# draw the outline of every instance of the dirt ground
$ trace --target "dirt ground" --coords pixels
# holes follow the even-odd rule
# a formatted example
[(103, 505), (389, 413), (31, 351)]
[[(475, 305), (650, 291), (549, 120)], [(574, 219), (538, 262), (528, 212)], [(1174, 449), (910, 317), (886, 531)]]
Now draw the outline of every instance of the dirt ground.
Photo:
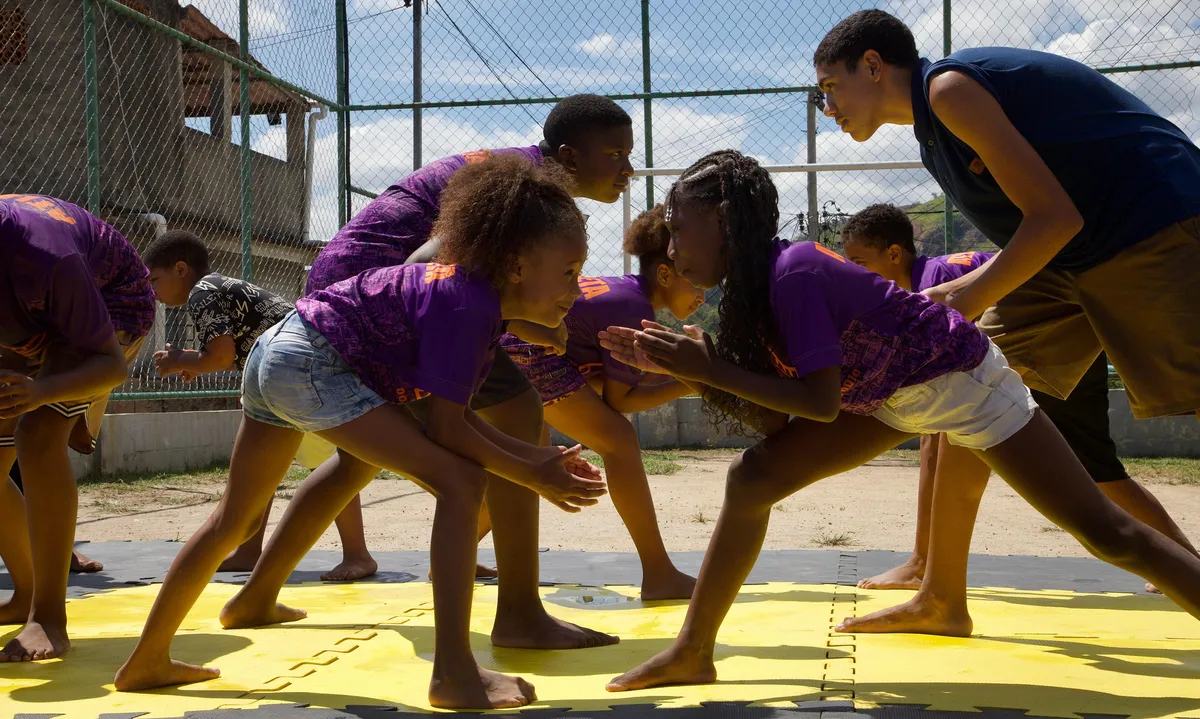
[[(912, 453), (894, 453), (864, 467), (817, 483), (777, 505), (766, 541), (768, 550), (838, 546), (856, 549), (911, 550), (913, 540), (918, 472)], [(165, 475), (82, 484), (77, 540), (186, 540), (212, 510), (221, 493), (226, 472), (221, 469), (184, 475)], [(705, 550), (722, 500), (725, 470), (734, 452), (684, 451), (657, 453), (646, 462), (649, 470), (674, 473), (650, 477), (662, 533), (669, 551)], [(999, 479), (993, 476), (982, 505), (971, 551), (993, 555), (1087, 556), (1083, 549), (1071, 538), (1039, 515)], [(394, 477), (375, 480), (363, 494), (367, 542), (376, 550), (426, 550), (433, 516), (434, 499), (410, 482)], [(571, 515), (542, 503), (540, 545), (551, 549), (631, 552), (635, 550), (611, 502)], [(1193, 540), (1200, 536), (1200, 486), (1196, 486), (1198, 461), (1165, 460), (1169, 467), (1130, 465), (1131, 473), (1151, 489)], [(307, 473), (297, 467), (277, 494), (271, 517), (273, 529), (296, 485)], [(316, 548), (337, 549), (336, 531), (330, 528)]]

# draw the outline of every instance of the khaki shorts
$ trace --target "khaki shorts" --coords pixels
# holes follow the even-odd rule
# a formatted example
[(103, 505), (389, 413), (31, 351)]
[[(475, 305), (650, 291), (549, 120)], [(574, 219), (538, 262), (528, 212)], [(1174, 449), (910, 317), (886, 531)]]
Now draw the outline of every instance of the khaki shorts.
[[(105, 392), (97, 396), (45, 405), (67, 419), (77, 418), (69, 439), (69, 447), (82, 454), (91, 454), (95, 449), (96, 441), (111, 392)], [(81, 361), (78, 353), (60, 345), (50, 344), (38, 358), (31, 359), (0, 348), (0, 367), (35, 377), (39, 372), (60, 373), (73, 369)], [(131, 337), (128, 332), (118, 331), (117, 336), (127, 362), (131, 365), (138, 355), (146, 336)], [(17, 419), (0, 420), (0, 448), (15, 446), (14, 435)]]
[(1200, 409), (1200, 216), (1170, 226), (1094, 268), (1077, 273), (1045, 269), (984, 313), (977, 324), (998, 346), (1029, 387), (1059, 398), (1067, 398), (1103, 349), (1125, 385), (1134, 416), (1138, 419), (1192, 413)]

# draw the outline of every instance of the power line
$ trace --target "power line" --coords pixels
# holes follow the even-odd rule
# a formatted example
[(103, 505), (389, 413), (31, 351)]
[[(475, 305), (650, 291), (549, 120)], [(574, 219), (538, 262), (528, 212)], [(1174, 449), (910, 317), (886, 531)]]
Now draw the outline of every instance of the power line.
[(471, 0), (465, 0), (468, 6), (492, 31), (516, 58), (538, 81), (552, 96), (556, 93), (522, 57), (483, 13), (482, 14)]
[[(431, 2), (430, 4), (440, 10), (456, 31), (476, 56), (494, 76), (511, 98), (517, 99), (517, 95), (504, 81), (501, 75), (495, 70), (487, 59), (440, 3)], [(534, 122), (540, 124), (540, 120), (534, 116), (527, 106), (522, 103), (521, 108)]]

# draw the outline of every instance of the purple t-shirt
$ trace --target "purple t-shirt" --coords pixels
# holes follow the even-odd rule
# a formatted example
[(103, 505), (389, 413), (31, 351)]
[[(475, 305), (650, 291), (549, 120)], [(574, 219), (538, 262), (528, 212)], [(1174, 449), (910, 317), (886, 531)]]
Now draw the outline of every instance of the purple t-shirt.
[(390, 402), (403, 403), (417, 400), (431, 394), (465, 405), (488, 375), (502, 328), (499, 296), (487, 281), (459, 270), (457, 265), (415, 264), (373, 269), (310, 294), (296, 303), (297, 313), (318, 330), (368, 387)]
[(920, 256), (915, 259), (912, 270), (912, 286), (914, 292), (919, 292), (958, 278), (978, 268), (993, 256), (993, 253), (975, 252), (962, 252), (938, 257), (930, 257)]
[(642, 372), (612, 357), (611, 353), (601, 347), (598, 332), (612, 325), (640, 329), (642, 319), (654, 319), (654, 312), (644, 280), (638, 274), (612, 277), (581, 277), (579, 283), (583, 294), (573, 305), (565, 320), (568, 332), (566, 359), (586, 375), (600, 370), (605, 377), (630, 386), (637, 386), (643, 376)]
[(772, 307), (782, 347), (771, 348), (777, 373), (784, 377), (801, 377), (820, 369), (840, 364), (842, 410), (867, 415), (876, 411), (898, 389), (926, 382), (947, 373), (972, 369), (982, 361), (989, 347), (988, 339), (957, 312), (922, 295), (909, 292), (818, 244), (807, 242), (794, 244), (777, 238), (770, 282)]
[(133, 246), (112, 227), (73, 204), (53, 198), (36, 195), (0, 195), (0, 318), (0, 345), (34, 359), (50, 342), (59, 341), (83, 350), (97, 350), (117, 331), (125, 331), (133, 338), (147, 335), (155, 317), (155, 299), (148, 279), (149, 273)]
[(523, 155), (536, 165), (542, 165), (543, 156), (539, 146), (493, 150), (479, 150), (441, 159), (422, 167), (390, 187), (350, 220), (322, 250), (314, 262), (307, 282), (306, 291), (310, 293), (354, 276), (365, 270), (403, 264), (409, 256), (428, 240), (439, 210), (441, 195), (454, 172), (468, 164), (482, 161), (493, 153), (514, 153)]

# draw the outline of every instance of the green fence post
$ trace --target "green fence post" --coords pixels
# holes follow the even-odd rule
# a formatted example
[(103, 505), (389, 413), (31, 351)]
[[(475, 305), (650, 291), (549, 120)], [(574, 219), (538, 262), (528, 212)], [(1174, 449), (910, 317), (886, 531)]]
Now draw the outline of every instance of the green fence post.
[[(649, 0), (641, 0), (642, 24), (643, 93), (651, 93), (650, 24), (650, 7)], [(652, 100), (647, 96), (643, 101), (644, 108), (645, 160), (645, 165), (648, 169), (654, 166), (653, 155), (652, 110)], [(652, 177), (646, 176), (646, 187), (647, 209), (654, 206), (654, 186)]]
[[(953, 205), (949, 196), (943, 190), (944, 202), (944, 254), (950, 254), (953, 243)], [(943, 0), (943, 57), (948, 56), (952, 51), (951, 14), (951, 0)]]
[(346, 108), (348, 104), (348, 56), (346, 0), (337, 0), (336, 9), (337, 97), (341, 109), (338, 110), (338, 179), (339, 227), (343, 226), (349, 221), (350, 205), (348, 188), (351, 180), (348, 173), (349, 161), (349, 114)]
[(99, 105), (96, 38), (95, 32), (94, 11), (92, 0), (83, 0), (84, 60), (86, 102), (85, 106), (87, 133), (87, 209), (94, 215), (99, 215), (101, 210)]
[(249, 17), (248, 6), (249, 0), (239, 0), (239, 54), (243, 64), (239, 71), (241, 142), (240, 152), (241, 162), (241, 207), (242, 279), (253, 283), (252, 200), (251, 100), (250, 74), (247, 68), (250, 61), (249, 46)]

